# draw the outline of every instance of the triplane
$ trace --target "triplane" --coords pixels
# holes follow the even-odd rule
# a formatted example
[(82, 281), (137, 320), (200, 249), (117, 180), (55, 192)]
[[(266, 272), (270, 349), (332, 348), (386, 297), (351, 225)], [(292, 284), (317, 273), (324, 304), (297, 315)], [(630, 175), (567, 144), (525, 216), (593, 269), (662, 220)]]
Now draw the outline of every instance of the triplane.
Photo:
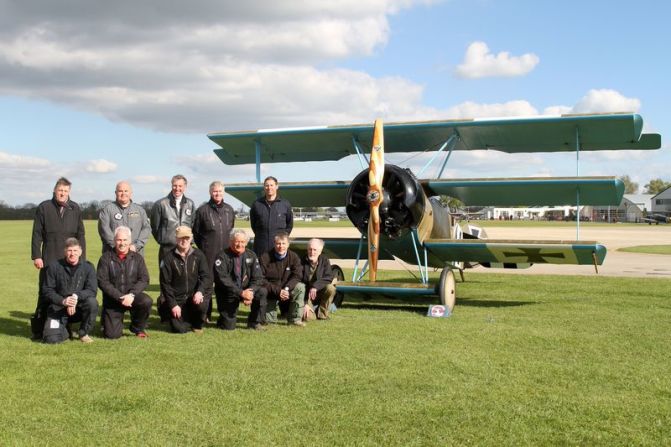
[[(295, 207), (324, 206), (345, 206), (348, 217), (361, 234), (360, 238), (325, 238), (325, 253), (332, 259), (356, 259), (351, 282), (340, 281), (336, 286), (340, 293), (362, 293), (400, 296), (436, 295), (451, 311), (455, 304), (455, 270), (463, 275), (463, 268), (478, 264), (488, 267), (524, 268), (536, 263), (602, 265), (607, 248), (594, 241), (489, 240), (476, 228), (459, 226), (437, 197), (445, 195), (459, 199), (469, 206), (618, 205), (624, 192), (624, 182), (614, 177), (574, 177), (458, 179), (441, 178), (453, 151), (486, 149), (514, 153), (549, 152), (575, 152), (577, 166), (580, 152), (602, 150), (644, 150), (661, 148), (660, 134), (643, 133), (643, 120), (638, 114), (618, 113), (614, 114), (575, 115), (390, 123), (384, 125), (380, 119), (373, 124), (213, 133), (207, 136), (222, 148), (213, 151), (227, 165), (256, 164), (256, 183), (227, 185), (226, 191), (244, 203), (252, 203), (261, 192), (260, 163), (328, 161), (339, 160), (349, 155), (358, 154), (363, 170), (351, 181), (281, 183), (281, 194)], [(377, 282), (378, 261), (396, 258), (417, 266), (419, 280), (416, 284)], [(435, 151), (433, 157), (416, 175), (408, 169), (385, 163), (384, 153)], [(429, 282), (429, 267), (442, 269), (438, 284)], [(435, 178), (419, 179), (433, 163), (438, 163)], [(307, 240), (294, 240), (292, 247), (304, 247)], [(336, 266), (337, 273), (342, 279), (342, 270)], [(367, 250), (367, 260), (361, 264)]]

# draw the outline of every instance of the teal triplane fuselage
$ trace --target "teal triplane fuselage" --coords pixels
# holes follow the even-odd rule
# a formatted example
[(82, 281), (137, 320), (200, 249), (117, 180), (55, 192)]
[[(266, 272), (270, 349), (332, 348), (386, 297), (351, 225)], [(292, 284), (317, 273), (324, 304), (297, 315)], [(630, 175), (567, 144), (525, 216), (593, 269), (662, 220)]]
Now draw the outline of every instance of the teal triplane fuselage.
[[(256, 164), (256, 182), (247, 184), (228, 184), (226, 192), (249, 205), (264, 191), (260, 176), (260, 164), (265, 163), (339, 160), (350, 155), (358, 155), (364, 169), (352, 181), (282, 182), (281, 193), (294, 207), (345, 206), (349, 218), (362, 234), (360, 238), (327, 238), (324, 251), (330, 258), (357, 259), (352, 282), (338, 284), (339, 291), (382, 293), (397, 295), (437, 294), (443, 303), (452, 308), (455, 298), (453, 269), (475, 264), (504, 267), (523, 267), (539, 263), (601, 265), (607, 252), (603, 245), (592, 241), (492, 240), (462, 230), (436, 197), (444, 195), (456, 198), (470, 206), (619, 205), (624, 191), (624, 182), (614, 177), (574, 177), (453, 179), (440, 178), (453, 151), (490, 149), (510, 153), (553, 152), (574, 152), (578, 161), (580, 152), (602, 150), (648, 150), (661, 148), (660, 134), (643, 133), (643, 120), (639, 114), (614, 113), (609, 114), (547, 116), (516, 118), (454, 120), (369, 124), (212, 133), (207, 136), (221, 147), (213, 151), (226, 165)], [(418, 285), (380, 283), (375, 281), (378, 260), (398, 258), (418, 266), (421, 280)], [(384, 153), (416, 152), (433, 151), (435, 156), (416, 175), (409, 170), (384, 162)], [(437, 286), (428, 281), (428, 267), (444, 268)], [(435, 177), (430, 179), (417, 178), (432, 164), (440, 166)], [(307, 240), (294, 240), (291, 248), (301, 248)], [(368, 260), (361, 270), (357, 265), (365, 256), (368, 250)], [(367, 270), (371, 281), (362, 281)], [(381, 185), (375, 185), (375, 177), (382, 178)], [(374, 154), (367, 159), (365, 152)]]

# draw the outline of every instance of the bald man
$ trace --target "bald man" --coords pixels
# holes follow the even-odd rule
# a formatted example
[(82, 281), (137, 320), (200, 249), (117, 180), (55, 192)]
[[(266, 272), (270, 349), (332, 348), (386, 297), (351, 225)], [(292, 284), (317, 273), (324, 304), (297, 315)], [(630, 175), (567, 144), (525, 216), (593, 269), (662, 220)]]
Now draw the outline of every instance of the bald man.
[(131, 241), (130, 250), (144, 256), (144, 247), (151, 233), (151, 229), (147, 215), (144, 209), (139, 205), (132, 202), (132, 186), (126, 181), (121, 181), (117, 183), (115, 190), (115, 201), (110, 203), (101, 209), (98, 221), (98, 231), (102, 241), (103, 253), (115, 251), (115, 231), (117, 227), (124, 226), (130, 228), (131, 232)]

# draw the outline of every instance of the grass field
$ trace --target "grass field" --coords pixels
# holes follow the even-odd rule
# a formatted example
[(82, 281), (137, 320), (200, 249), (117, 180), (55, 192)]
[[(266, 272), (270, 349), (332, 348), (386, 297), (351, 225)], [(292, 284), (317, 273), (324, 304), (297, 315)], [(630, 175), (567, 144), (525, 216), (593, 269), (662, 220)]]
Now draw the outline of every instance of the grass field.
[[(467, 283), (458, 283), (458, 303), (453, 316), (444, 320), (425, 317), (428, 302), (371, 300), (348, 302), (327, 322), (312, 322), (304, 329), (276, 325), (264, 334), (240, 329), (230, 334), (210, 327), (202, 334), (172, 335), (152, 315), (149, 340), (128, 337), (112, 342), (98, 338), (89, 346), (74, 341), (51, 347), (29, 341), (29, 316), (35, 305), (37, 273), (29, 259), (30, 222), (0, 222), (5, 243), (0, 263), (5, 292), (0, 295), (0, 396), (0, 445), (396, 445), (400, 446), (487, 445), (668, 445), (671, 434), (671, 363), (668, 352), (671, 330), (671, 282), (667, 279), (596, 277), (467, 275)], [(156, 246), (151, 243), (146, 254), (152, 278), (149, 294), (158, 296)], [(94, 222), (87, 222), (90, 260), (97, 261), (100, 249)]]
[(643, 245), (639, 246), (629, 247), (620, 248), (619, 251), (628, 252), (639, 253), (654, 254), (667, 255), (671, 255), (671, 245)]

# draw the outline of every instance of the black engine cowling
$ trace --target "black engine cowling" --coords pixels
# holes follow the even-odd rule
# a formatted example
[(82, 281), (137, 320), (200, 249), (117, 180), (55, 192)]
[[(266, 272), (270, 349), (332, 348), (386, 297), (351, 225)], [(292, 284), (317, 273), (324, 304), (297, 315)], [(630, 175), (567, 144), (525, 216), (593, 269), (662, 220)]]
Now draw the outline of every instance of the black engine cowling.
[[(380, 227), (381, 233), (392, 239), (400, 237), (419, 225), (428, 202), (422, 188), (417, 179), (410, 170), (393, 165), (386, 164), (382, 187), (383, 187), (383, 200), (379, 208), (381, 223)], [(370, 211), (367, 196), (369, 185), (369, 169), (365, 169), (355, 177), (348, 189), (346, 211), (349, 218), (363, 235), (367, 232)]]

